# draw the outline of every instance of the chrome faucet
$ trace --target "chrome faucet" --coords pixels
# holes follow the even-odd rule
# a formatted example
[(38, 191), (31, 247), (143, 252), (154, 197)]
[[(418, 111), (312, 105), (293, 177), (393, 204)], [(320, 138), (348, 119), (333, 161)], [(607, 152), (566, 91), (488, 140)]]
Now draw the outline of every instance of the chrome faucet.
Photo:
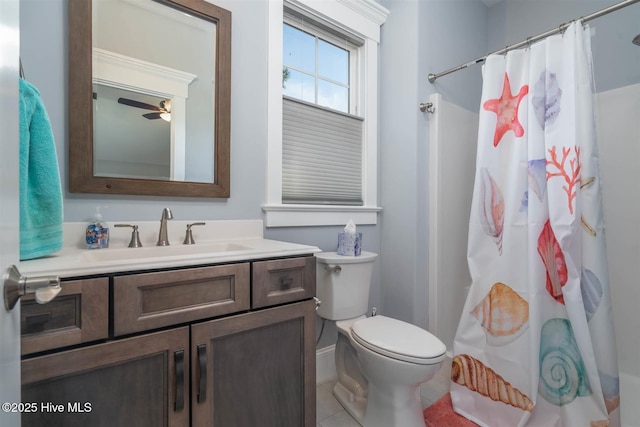
[(167, 232), (167, 220), (173, 219), (172, 211), (168, 208), (164, 208), (162, 212), (160, 223), (159, 238), (158, 236), (157, 246), (167, 246), (170, 244), (168, 239)]

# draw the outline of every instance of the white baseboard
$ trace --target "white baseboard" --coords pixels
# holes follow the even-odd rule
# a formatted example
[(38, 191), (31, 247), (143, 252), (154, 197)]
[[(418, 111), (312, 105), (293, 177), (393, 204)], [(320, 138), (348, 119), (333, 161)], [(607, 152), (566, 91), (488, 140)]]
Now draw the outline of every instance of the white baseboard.
[(335, 345), (333, 345), (316, 350), (316, 383), (322, 383), (337, 378), (337, 375), (335, 365)]

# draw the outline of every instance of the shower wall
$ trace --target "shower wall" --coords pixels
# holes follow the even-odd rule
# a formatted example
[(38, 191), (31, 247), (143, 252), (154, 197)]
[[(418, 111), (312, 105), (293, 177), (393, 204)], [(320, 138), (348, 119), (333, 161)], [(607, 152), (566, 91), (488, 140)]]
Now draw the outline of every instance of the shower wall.
[(433, 105), (433, 112), (429, 117), (429, 231), (428, 235), (429, 247), (429, 331), (445, 343), (447, 350), (451, 352), (458, 323), (471, 282), (466, 255), (469, 219), (475, 172), (475, 157), (479, 117), (477, 112), (473, 112), (446, 101), (438, 93), (430, 96), (429, 100)]
[(613, 314), (615, 324), (619, 365), (621, 376), (621, 410), (623, 427), (640, 427), (640, 363), (640, 341), (637, 334), (640, 329), (640, 318), (637, 313), (640, 306), (640, 182), (637, 171), (640, 160), (640, 83), (598, 93), (599, 139), (608, 262)]

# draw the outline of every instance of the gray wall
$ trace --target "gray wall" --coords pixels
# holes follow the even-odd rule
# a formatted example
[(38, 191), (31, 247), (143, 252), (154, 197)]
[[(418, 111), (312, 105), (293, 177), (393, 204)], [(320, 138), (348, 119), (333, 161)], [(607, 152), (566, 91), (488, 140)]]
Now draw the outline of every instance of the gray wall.
[[(561, 24), (590, 14), (620, 2), (620, 0), (542, 0), (528, 1), (506, 0), (490, 8), (488, 32), (489, 50), (494, 51), (508, 45), (557, 27)], [(600, 92), (640, 82), (640, 47), (634, 45), (630, 42), (640, 31), (640, 3), (588, 22), (593, 31), (592, 45), (596, 90)]]
[[(469, 69), (443, 78), (432, 85), (426, 80), (429, 73), (436, 73), (482, 55), (486, 52), (487, 9), (479, 0), (382, 0), (382, 4), (390, 10), (390, 16), (382, 28), (381, 61), (381, 100), (380, 113), (382, 226), (381, 292), (382, 312), (426, 328), (428, 324), (428, 152), (428, 114), (419, 111), (418, 104), (427, 101), (430, 94), (440, 92), (445, 99), (475, 111), (480, 100), (481, 83), (479, 69)], [(469, 155), (475, 156), (475, 147), (470, 147)]]
[[(222, 0), (215, 3), (233, 12), (232, 40), (231, 195), (229, 199), (209, 199), (139, 196), (112, 196), (73, 194), (68, 192), (67, 155), (67, 32), (66, 2), (62, 0), (21, 0), (21, 54), (27, 79), (40, 90), (52, 122), (65, 192), (64, 197), (64, 221), (84, 221), (92, 218), (95, 206), (109, 206), (102, 212), (108, 222), (159, 220), (162, 208), (170, 206), (176, 219), (198, 219), (211, 220), (264, 218), (261, 206), (265, 202), (267, 106), (266, 80), (267, 68), (267, 2), (260, 0)], [(337, 233), (342, 227), (297, 227), (292, 229), (280, 228), (264, 230), (267, 237), (317, 245), (324, 250), (335, 250)], [(364, 249), (379, 252), (379, 234), (375, 226), (361, 227), (365, 234)]]

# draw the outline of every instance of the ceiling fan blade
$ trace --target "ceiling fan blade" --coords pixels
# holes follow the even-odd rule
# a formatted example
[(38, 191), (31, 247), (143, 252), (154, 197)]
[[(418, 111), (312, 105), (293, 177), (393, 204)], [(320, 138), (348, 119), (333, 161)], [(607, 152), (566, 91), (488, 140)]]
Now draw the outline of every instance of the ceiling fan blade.
[(161, 118), (160, 115), (162, 113), (156, 112), (152, 113), (142, 114), (144, 115), (142, 116), (148, 119), (154, 120), (155, 119), (159, 119)]
[(118, 98), (118, 103), (130, 106), (132, 107), (145, 109), (155, 111), (163, 111), (160, 107), (144, 103), (129, 99), (125, 98)]

